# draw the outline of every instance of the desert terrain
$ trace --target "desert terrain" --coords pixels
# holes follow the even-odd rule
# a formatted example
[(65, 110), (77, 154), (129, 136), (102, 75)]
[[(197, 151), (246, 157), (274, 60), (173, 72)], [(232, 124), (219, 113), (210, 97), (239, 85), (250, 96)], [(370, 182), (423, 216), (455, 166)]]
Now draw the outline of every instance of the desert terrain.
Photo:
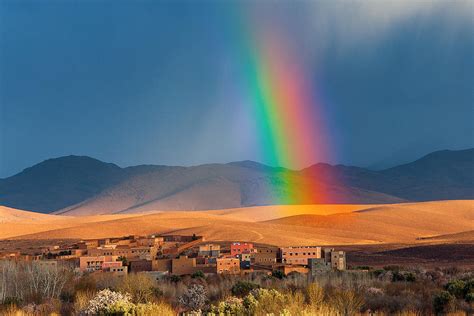
[(350, 263), (359, 265), (368, 264), (375, 265), (411, 263), (441, 264), (443, 259), (446, 264), (453, 263), (468, 265), (474, 261), (474, 201), (470, 200), (443, 201), (374, 205), (359, 205), (353, 204), (264, 206), (206, 211), (158, 211), (142, 213), (82, 216), (47, 215), (4, 207), (0, 207), (0, 249), (32, 249), (47, 245), (73, 240), (93, 238), (114, 237), (136, 234), (192, 234), (203, 235), (207, 241), (247, 241), (256, 243), (282, 246), (295, 245), (332, 245), (348, 251), (348, 259)]
[(0, 238), (31, 239), (81, 239), (138, 234), (165, 233), (195, 233), (203, 236), (208, 240), (222, 241), (241, 240), (282, 245), (324, 244), (355, 244), (453, 242), (457, 240), (472, 240), (474, 225), (474, 200), (459, 200), (378, 205), (309, 205), (265, 206), (206, 211), (157, 211), (144, 214), (124, 214), (85, 216), (67, 216), (42, 214), (0, 207)]

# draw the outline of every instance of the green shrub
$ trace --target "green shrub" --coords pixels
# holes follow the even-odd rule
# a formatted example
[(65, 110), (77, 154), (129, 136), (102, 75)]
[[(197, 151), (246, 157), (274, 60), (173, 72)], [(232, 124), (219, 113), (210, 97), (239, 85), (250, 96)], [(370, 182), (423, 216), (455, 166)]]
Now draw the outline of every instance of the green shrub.
[(247, 315), (246, 310), (243, 304), (241, 299), (234, 297), (230, 297), (225, 300), (220, 302), (219, 302), (217, 306), (211, 306), (211, 313), (218, 315)]
[(405, 280), (408, 282), (415, 282), (416, 280), (416, 275), (414, 273), (410, 272), (409, 272), (405, 274)]
[(245, 297), (243, 303), (247, 311), (251, 315), (265, 315), (270, 314), (279, 315), (282, 310), (286, 305), (287, 302), (284, 295), (278, 291), (274, 289), (264, 289), (260, 288), (260, 289), (253, 290), (250, 294)]
[(245, 281), (238, 281), (232, 286), (231, 290), (232, 294), (239, 297), (243, 297), (247, 295), (253, 290), (259, 288), (259, 285), (251, 282)]
[(447, 291), (443, 291), (439, 293), (434, 297), (433, 306), (437, 314), (438, 313), (450, 312), (453, 308), (455, 304), (455, 298), (452, 294)]
[(203, 272), (199, 270), (195, 272), (191, 275), (191, 278), (205, 278), (205, 276)]
[(466, 293), (465, 292), (466, 282), (456, 279), (457, 280), (453, 280), (448, 283), (445, 288), (449, 293), (457, 298), (464, 298), (464, 297)]
[(275, 270), (272, 272), (272, 276), (279, 279), (283, 279), (285, 276), (283, 272), (279, 270)]
[(470, 293), (474, 293), (474, 279), (470, 279), (465, 282), (465, 286), (464, 291), (466, 295)]
[(470, 303), (474, 303), (474, 292), (472, 292), (467, 294), (466, 294), (465, 298), (466, 302)]

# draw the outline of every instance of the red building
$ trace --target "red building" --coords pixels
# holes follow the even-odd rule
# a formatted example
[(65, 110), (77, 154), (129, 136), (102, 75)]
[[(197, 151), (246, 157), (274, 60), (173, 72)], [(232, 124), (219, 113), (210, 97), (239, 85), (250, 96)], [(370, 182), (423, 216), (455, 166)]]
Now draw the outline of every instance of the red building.
[(250, 253), (254, 251), (254, 248), (252, 243), (246, 243), (234, 242), (236, 243), (232, 243), (230, 248), (231, 250), (231, 256), (235, 257), (236, 256), (245, 253)]

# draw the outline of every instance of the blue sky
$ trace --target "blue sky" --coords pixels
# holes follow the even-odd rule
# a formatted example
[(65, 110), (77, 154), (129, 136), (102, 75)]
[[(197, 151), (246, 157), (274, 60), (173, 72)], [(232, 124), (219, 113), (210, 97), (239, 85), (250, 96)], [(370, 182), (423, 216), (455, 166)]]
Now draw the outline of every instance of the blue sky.
[(330, 133), (326, 136), (334, 149), (334, 163), (379, 167), (410, 160), (434, 150), (474, 147), (474, 68), (473, 3), (469, 1), (382, 1), (301, 1), (295, 2), (271, 1), (1, 1), (0, 9), (0, 177), (12, 175), (33, 164), (48, 158), (71, 154), (87, 155), (123, 166), (142, 164), (192, 165), (211, 162), (225, 162), (248, 159), (260, 160), (251, 120), (237, 88), (240, 62), (236, 53), (235, 14), (251, 16), (283, 30), (316, 83), (314, 87), (322, 97)]

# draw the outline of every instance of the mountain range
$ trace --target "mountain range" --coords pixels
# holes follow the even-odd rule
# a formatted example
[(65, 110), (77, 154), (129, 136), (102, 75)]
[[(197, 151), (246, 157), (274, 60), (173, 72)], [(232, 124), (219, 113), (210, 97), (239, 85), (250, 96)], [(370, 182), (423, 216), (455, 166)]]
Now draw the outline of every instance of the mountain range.
[(320, 193), (317, 198), (295, 201), (295, 204), (325, 203), (373, 204), (456, 199), (474, 199), (474, 148), (456, 151), (444, 150), (431, 153), (413, 162), (378, 171), (358, 167), (320, 163), (301, 170), (290, 170), (266, 165), (251, 161), (234, 162), (226, 164), (209, 164), (190, 167), (150, 165), (143, 165), (123, 168), (111, 163), (107, 163), (85, 156), (68, 156), (46, 160), (8, 178), (0, 179), (0, 205), (43, 213), (79, 215), (146, 212), (153, 210), (203, 210), (265, 205), (271, 205), (288, 194), (288, 190), (301, 188), (317, 180)]

